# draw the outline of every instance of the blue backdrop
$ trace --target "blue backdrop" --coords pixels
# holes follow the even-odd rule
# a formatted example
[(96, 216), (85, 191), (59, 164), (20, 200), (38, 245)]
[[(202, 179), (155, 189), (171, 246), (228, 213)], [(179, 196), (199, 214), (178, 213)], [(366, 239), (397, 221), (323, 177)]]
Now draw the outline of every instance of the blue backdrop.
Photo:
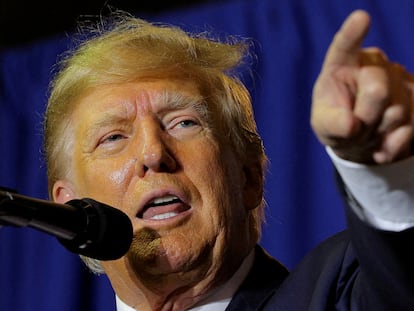
[[(246, 77), (246, 82), (253, 94), (256, 118), (271, 163), (266, 184), (267, 217), (262, 242), (269, 252), (291, 268), (312, 248), (324, 238), (345, 227), (341, 202), (334, 186), (332, 166), (322, 146), (318, 143), (309, 126), (309, 118), (312, 86), (319, 71), (327, 47), (334, 33), (348, 14), (356, 8), (366, 9), (373, 17), (372, 28), (365, 43), (382, 47), (391, 58), (405, 65), (410, 71), (414, 71), (414, 1), (410, 0), (329, 0), (300, 1), (288, 0), (242, 0), (222, 2), (153, 16), (143, 16), (150, 20), (176, 24), (188, 30), (211, 30), (218, 33), (239, 35), (253, 39), (258, 58), (251, 75)], [(0, 55), (0, 185), (17, 189), (22, 194), (47, 199), (45, 170), (41, 151), (42, 135), (42, 116), (47, 98), (47, 89), (52, 67), (60, 53), (69, 46), (68, 33), (17, 48), (2, 51)], [(0, 310), (26, 311), (31, 310), (101, 310), (115, 310), (113, 293), (105, 276), (93, 276), (83, 265), (76, 255), (68, 252), (53, 237), (29, 228), (2, 227), (0, 233)]]

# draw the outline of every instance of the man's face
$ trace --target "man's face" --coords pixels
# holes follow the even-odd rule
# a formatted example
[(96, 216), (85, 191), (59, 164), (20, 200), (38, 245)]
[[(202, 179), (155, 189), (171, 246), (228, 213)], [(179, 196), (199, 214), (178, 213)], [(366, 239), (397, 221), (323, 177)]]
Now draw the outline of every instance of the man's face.
[[(71, 120), (74, 133), (74, 145), (71, 178), (70, 182), (74, 197), (90, 197), (120, 209), (130, 217), (134, 230), (134, 241), (129, 253), (121, 260), (124, 267), (138, 275), (161, 275), (178, 272), (200, 275), (212, 273), (221, 267), (233, 272), (251, 246), (248, 235), (247, 209), (244, 200), (246, 179), (243, 166), (235, 155), (211, 113), (207, 111), (207, 106), (196, 84), (189, 81), (160, 79), (96, 88), (81, 100), (73, 113)], [(55, 197), (60, 192), (55, 188)]]

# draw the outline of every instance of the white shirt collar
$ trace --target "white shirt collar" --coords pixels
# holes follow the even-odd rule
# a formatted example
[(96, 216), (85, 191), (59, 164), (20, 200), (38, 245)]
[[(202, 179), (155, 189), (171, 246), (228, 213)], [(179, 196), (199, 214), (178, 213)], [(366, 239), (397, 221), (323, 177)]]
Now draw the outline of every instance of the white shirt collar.
[[(224, 311), (230, 302), (231, 298), (227, 298), (222, 300), (206, 303), (197, 307), (192, 308), (187, 311), (217, 311), (222, 310)], [(122, 300), (121, 301), (117, 295), (116, 298), (116, 310), (119, 311), (138, 311), (124, 303)]]
[(116, 296), (116, 310), (119, 311), (134, 311), (136, 310), (126, 304), (121, 300), (120, 300), (118, 296)]
[[(237, 290), (247, 275), (250, 270), (254, 260), (254, 250), (252, 250), (248, 256), (244, 260), (240, 267), (229, 281), (220, 287), (208, 297), (189, 310), (190, 311), (216, 311), (225, 310), (234, 294)], [(123, 302), (117, 295), (116, 298), (116, 311), (137, 311)]]

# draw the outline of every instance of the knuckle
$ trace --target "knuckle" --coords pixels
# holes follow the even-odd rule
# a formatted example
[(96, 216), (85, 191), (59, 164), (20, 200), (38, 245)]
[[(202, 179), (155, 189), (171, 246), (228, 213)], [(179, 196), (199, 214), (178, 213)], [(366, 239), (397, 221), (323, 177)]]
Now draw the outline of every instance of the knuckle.
[(383, 82), (378, 80), (373, 80), (365, 86), (364, 91), (365, 96), (369, 97), (373, 99), (381, 100), (385, 100), (389, 98), (390, 94), (389, 88), (385, 87), (385, 86)]

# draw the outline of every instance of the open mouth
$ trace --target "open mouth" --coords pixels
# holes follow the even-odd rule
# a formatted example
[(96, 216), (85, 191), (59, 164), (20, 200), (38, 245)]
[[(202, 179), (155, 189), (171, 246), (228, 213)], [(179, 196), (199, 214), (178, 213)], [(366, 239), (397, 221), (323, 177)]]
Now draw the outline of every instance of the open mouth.
[(138, 218), (146, 220), (163, 220), (175, 217), (184, 211), (188, 210), (190, 207), (183, 203), (181, 199), (174, 195), (165, 195), (160, 197), (155, 198), (149, 202), (144, 206), (143, 210), (138, 213), (137, 216)]

